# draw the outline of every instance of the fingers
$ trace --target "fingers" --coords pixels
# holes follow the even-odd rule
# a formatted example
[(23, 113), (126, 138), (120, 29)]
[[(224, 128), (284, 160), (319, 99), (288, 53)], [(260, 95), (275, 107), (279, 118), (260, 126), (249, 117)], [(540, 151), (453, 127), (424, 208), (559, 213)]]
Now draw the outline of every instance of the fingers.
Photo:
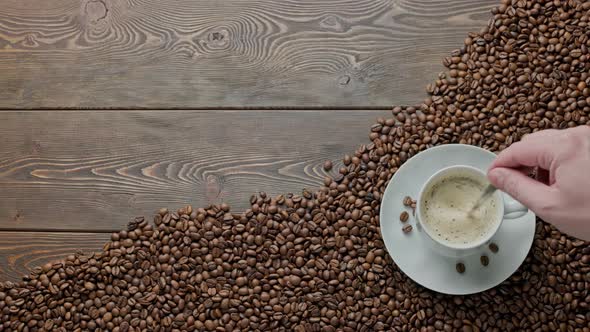
[(515, 199), (536, 213), (542, 215), (546, 212), (546, 207), (557, 201), (558, 196), (554, 188), (550, 187), (527, 176), (516, 170), (508, 168), (499, 167), (491, 169), (488, 173), (488, 177), (491, 183), (497, 188), (507, 193)]
[(583, 136), (589, 137), (590, 135), (590, 126), (588, 125), (581, 125), (570, 129), (574, 132), (578, 134), (585, 135)]
[(490, 169), (498, 167), (515, 168), (524, 166), (533, 167), (540, 167), (544, 169), (551, 169), (551, 164), (556, 158), (560, 150), (554, 146), (551, 136), (541, 135), (536, 138), (532, 137), (523, 141), (515, 143), (500, 153), (494, 161)]
[(546, 130), (541, 130), (533, 133), (527, 134), (526, 135), (522, 137), (521, 141), (527, 141), (533, 139), (545, 138), (554, 137), (557, 135), (559, 135), (562, 131), (555, 129), (544, 129)]

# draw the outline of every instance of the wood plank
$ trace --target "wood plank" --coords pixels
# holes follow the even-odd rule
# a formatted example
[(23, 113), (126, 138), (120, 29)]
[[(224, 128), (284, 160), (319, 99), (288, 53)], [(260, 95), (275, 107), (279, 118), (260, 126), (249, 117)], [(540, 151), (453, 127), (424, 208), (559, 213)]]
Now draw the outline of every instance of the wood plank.
[(100, 233), (66, 233), (32, 232), (0, 232), (0, 281), (18, 281), (36, 267), (49, 262), (55, 262), (64, 260), (67, 255), (72, 254), (80, 250), (86, 254), (101, 251), (103, 246), (110, 238), (110, 234)]
[(147, 108), (274, 107), (281, 106), (304, 107), (387, 107), (391, 105), (416, 104), (425, 98), (424, 88), (442, 69), (441, 58), (460, 46), (467, 33), (484, 27), (496, 0), (226, 0), (182, 0), (172, 1), (140, 0), (0, 0), (0, 108)]
[(305, 187), (316, 188), (321, 184), (325, 175), (322, 166), (326, 159), (334, 160), (336, 170), (344, 153), (353, 152), (360, 143), (368, 143), (369, 127), (377, 117), (388, 115), (385, 111), (124, 111), (0, 111), (0, 229), (39, 230), (112, 230), (121, 228), (136, 215), (152, 215), (159, 207), (179, 208), (190, 203), (197, 207), (225, 201), (236, 211), (242, 211), (249, 207), (248, 200), (251, 194), (260, 191), (275, 195), (280, 193), (299, 192)]

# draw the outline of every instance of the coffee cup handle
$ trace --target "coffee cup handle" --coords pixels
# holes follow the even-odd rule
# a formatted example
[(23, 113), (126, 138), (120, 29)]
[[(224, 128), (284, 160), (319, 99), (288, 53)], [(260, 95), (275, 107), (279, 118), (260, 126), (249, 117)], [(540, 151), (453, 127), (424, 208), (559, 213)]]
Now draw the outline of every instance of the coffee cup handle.
[(529, 210), (526, 206), (522, 205), (521, 203), (510, 197), (504, 199), (504, 219), (516, 219), (521, 217), (527, 214)]

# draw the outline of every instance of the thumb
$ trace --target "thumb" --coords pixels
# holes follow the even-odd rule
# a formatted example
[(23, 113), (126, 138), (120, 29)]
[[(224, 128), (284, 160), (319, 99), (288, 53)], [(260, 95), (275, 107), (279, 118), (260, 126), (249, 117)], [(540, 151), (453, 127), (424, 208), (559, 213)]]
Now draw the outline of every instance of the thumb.
[(489, 181), (497, 188), (505, 192), (524, 205), (535, 212), (543, 210), (543, 208), (551, 204), (555, 199), (557, 195), (553, 188), (535, 180), (514, 169), (499, 167), (489, 170), (488, 175)]

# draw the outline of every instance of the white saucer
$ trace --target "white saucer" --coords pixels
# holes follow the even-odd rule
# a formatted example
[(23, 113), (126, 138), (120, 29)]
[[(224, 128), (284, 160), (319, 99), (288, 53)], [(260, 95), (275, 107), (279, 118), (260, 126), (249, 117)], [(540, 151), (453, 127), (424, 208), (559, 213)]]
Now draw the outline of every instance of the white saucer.
[[(458, 144), (451, 144), (430, 148), (416, 155), (403, 164), (391, 179), (385, 191), (382, 201), (380, 213), (380, 223), (381, 233), (386, 247), (393, 260), (406, 275), (422, 286), (441, 293), (456, 295), (470, 294), (484, 291), (501, 283), (517, 270), (526, 257), (532, 244), (535, 232), (535, 215), (531, 212), (520, 218), (511, 220), (504, 220), (499, 230), (492, 240), (500, 248), (496, 255), (484, 247), (481, 253), (459, 259), (442, 256), (431, 248), (416, 224), (416, 219), (410, 215), (412, 211), (402, 205), (403, 198), (408, 195), (416, 200), (422, 186), (431, 175), (443, 168), (455, 165), (466, 165), (478, 168), (485, 172), (495, 157), (493, 153), (474, 146)], [(410, 212), (409, 224), (413, 225), (413, 230), (407, 234), (402, 233), (402, 224), (399, 219), (400, 213), (405, 210)], [(480, 254), (486, 254), (489, 258), (489, 265), (485, 268), (480, 262)], [(456, 271), (456, 264), (460, 261), (465, 264), (466, 270), (462, 275)], [(507, 194), (505, 199), (512, 199)]]

